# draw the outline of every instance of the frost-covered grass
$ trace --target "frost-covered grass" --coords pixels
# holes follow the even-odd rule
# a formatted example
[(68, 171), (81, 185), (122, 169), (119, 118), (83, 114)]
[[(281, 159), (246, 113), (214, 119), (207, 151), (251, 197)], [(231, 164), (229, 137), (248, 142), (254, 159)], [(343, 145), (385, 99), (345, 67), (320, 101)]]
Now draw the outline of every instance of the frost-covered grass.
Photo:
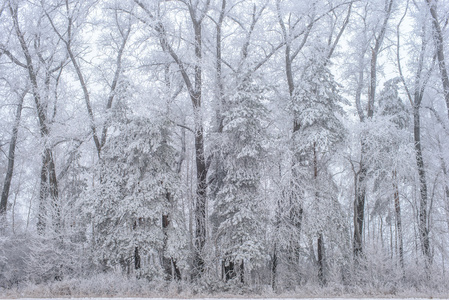
[[(357, 299), (370, 300), (376, 300), (380, 298), (349, 298), (350, 297), (344, 298), (286, 298), (236, 298), (230, 297), (228, 298), (194, 298), (200, 300), (216, 300), (220, 299), (233, 300), (238, 300), (242, 299), (249, 300), (257, 300), (261, 299), (268, 300), (295, 300), (299, 299), (304, 300), (329, 300), (333, 299), (344, 300), (353, 300)], [(145, 299), (154, 300), (167, 300), (172, 298), (135, 298), (129, 297), (131, 298), (114, 298), (114, 300), (147, 300)], [(386, 297), (381, 299), (387, 300), (391, 299), (398, 300), (398, 299), (405, 300), (420, 300), (437, 299), (435, 298), (390, 298)], [(103, 300), (110, 299), (112, 298), (75, 298), (78, 300)], [(49, 298), (15, 298), (21, 300), (44, 300)], [(187, 300), (192, 298), (174, 298), (177, 300)], [(65, 300), (68, 298), (50, 298), (55, 300), (62, 299), (60, 300)]]
[(302, 286), (294, 291), (274, 293), (270, 286), (254, 286), (250, 288), (238, 288), (226, 286), (220, 286), (216, 290), (213, 284), (204, 282), (200, 286), (182, 282), (150, 282), (144, 279), (137, 279), (133, 276), (127, 277), (111, 274), (102, 274), (88, 278), (68, 279), (42, 284), (35, 284), (29, 283), (16, 285), (8, 289), (0, 288), (0, 299), (31, 299), (35, 300), (48, 298), (59, 299), (75, 298), (84, 299), (100, 299), (134, 300), (151, 298), (152, 300), (167, 299), (202, 299), (206, 300), (213, 299), (262, 299), (266, 300), (277, 299), (289, 300), (298, 299), (311, 299), (315, 300), (328, 299), (395, 299), (449, 299), (449, 287), (444, 290), (437, 290), (431, 286), (416, 288), (409, 286), (397, 286), (393, 288), (366, 287), (354, 286), (350, 287), (338, 285), (328, 285), (324, 287), (312, 283)]

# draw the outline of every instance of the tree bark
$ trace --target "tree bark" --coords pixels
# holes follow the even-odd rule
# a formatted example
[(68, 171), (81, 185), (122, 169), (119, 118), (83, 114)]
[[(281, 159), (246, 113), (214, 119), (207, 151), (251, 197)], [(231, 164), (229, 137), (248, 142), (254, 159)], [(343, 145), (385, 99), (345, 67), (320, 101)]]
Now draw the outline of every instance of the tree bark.
[(321, 232), (317, 240), (317, 248), (318, 268), (318, 278), (320, 282), (321, 286), (326, 284), (326, 280), (324, 272), (325, 254), (325, 250), (323, 234)]
[(404, 276), (404, 263), (403, 242), (403, 233), (402, 229), (401, 210), (399, 194), (399, 190), (397, 180), (397, 173), (395, 169), (393, 172), (393, 181), (394, 199), (395, 215), (397, 231), (399, 243), (399, 255), (401, 268)]
[(19, 98), (19, 102), (17, 106), (15, 119), (9, 146), (7, 171), (6, 173), (2, 191), (0, 205), (0, 223), (6, 215), (7, 206), (10, 188), (13, 175), (14, 166), (15, 160), (15, 153), (21, 116), (23, 104), (24, 99), (28, 91), (26, 90), (21, 94)]
[(361, 158), (361, 168), (356, 178), (356, 195), (354, 203), (354, 226), (353, 249), (353, 253), (355, 258), (360, 257), (363, 252), (363, 244), (362, 238), (364, 222), (364, 210), (365, 204), (366, 190), (364, 186), (367, 170), (363, 164), (364, 158)]
[[(324, 274), (325, 254), (324, 250), (325, 248), (324, 244), (324, 240), (322, 231), (320, 231), (318, 236), (317, 243), (317, 248), (318, 278), (321, 285), (325, 285), (326, 279)], [(315, 184), (316, 191), (315, 192), (315, 201), (320, 201), (319, 197), (318, 186), (318, 158), (317, 153), (316, 144), (314, 141), (313, 148), (313, 176)]]
[(420, 128), (420, 100), (415, 100), (415, 104), (413, 112), (414, 120), (414, 134), (416, 157), (420, 186), (419, 216), (419, 225), (418, 225), (421, 242), (421, 249), (425, 257), (426, 261), (426, 267), (430, 262), (431, 255), (430, 253), (430, 249), (429, 230), (427, 220), (427, 204), (428, 200), (427, 193), (427, 187), (426, 174), (424, 166), (423, 156), (421, 143)]
[(440, 71), (440, 75), (443, 87), (444, 97), (446, 103), (448, 118), (449, 116), (449, 77), (446, 65), (444, 53), (444, 38), (443, 33), (440, 26), (438, 16), (436, 9), (436, 5), (437, 1), (426, 0), (432, 17), (432, 22), (434, 30), (434, 37), (436, 45), (436, 54), (438, 61), (438, 66)]
[[(162, 257), (162, 262), (166, 275), (166, 279), (182, 280), (181, 279), (181, 274), (175, 259), (171, 257), (166, 257), (165, 254), (167, 246), (168, 234), (168, 228), (170, 223), (170, 219), (168, 214), (163, 214), (162, 217), (162, 227), (164, 235), (164, 243)], [(167, 201), (171, 201), (171, 197), (168, 193), (167, 197)]]
[[(56, 174), (54, 161), (52, 152), (50, 148), (45, 148), (42, 157), (41, 177), (39, 199), (39, 207), (37, 229), (39, 234), (44, 234), (48, 225), (47, 222), (49, 214), (52, 218), (52, 225), (55, 232), (59, 232), (61, 223), (61, 215), (58, 200), (59, 196), (58, 185)], [(47, 202), (50, 198), (51, 202)]]
[(277, 244), (275, 243), (274, 245), (273, 254), (271, 258), (271, 286), (273, 291), (276, 291), (277, 289), (276, 283), (277, 277), (277, 266), (278, 262), (277, 251)]

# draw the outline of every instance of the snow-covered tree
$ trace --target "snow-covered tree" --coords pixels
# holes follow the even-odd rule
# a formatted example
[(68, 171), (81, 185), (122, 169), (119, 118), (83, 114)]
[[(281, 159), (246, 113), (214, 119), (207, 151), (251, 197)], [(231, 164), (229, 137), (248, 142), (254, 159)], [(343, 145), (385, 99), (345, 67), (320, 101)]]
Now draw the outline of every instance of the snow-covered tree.
[(303, 65), (301, 76), (301, 80), (292, 105), (299, 124), (299, 129), (294, 135), (295, 157), (297, 158), (295, 167), (300, 171), (296, 173), (304, 176), (309, 185), (304, 188), (304, 200), (308, 208), (305, 212), (306, 233), (317, 240), (317, 253), (318, 275), (321, 282), (325, 282), (324, 270), (325, 260), (324, 238), (334, 239), (341, 234), (342, 227), (341, 210), (335, 196), (336, 190), (331, 174), (330, 161), (341, 143), (344, 139), (345, 131), (342, 121), (344, 114), (342, 106), (346, 101), (339, 94), (339, 87), (328, 67), (328, 62), (325, 56), (325, 47), (317, 47)]
[(214, 209), (214, 218), (217, 223), (216, 227), (217, 245), (221, 252), (226, 280), (232, 279), (239, 273), (240, 282), (244, 282), (245, 272), (260, 265), (267, 255), (264, 243), (264, 232), (265, 216), (263, 199), (260, 192), (261, 172), (264, 162), (266, 140), (267, 136), (266, 129), (267, 111), (264, 105), (266, 91), (253, 78), (245, 78), (239, 85), (234, 93), (227, 102), (227, 109), (224, 113), (222, 140), (222, 159), (226, 174), (220, 191), (218, 192)]
[(151, 278), (162, 275), (162, 262), (167, 241), (165, 223), (168, 215), (172, 216), (176, 208), (176, 198), (178, 194), (179, 182), (178, 174), (174, 171), (175, 151), (170, 144), (171, 124), (153, 119), (135, 117), (118, 123), (108, 143), (105, 147), (102, 159), (99, 163), (98, 170), (99, 182), (94, 190), (92, 213), (94, 229), (93, 235), (94, 239), (97, 259), (107, 267), (113, 267), (118, 264), (128, 271), (135, 269), (138, 275), (143, 275)]

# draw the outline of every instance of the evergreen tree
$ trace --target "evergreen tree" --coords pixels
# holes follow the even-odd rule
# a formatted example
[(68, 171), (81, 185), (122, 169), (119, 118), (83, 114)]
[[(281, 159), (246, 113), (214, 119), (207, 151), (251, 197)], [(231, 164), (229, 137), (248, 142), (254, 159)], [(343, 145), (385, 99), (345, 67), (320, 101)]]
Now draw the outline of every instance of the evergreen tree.
[(222, 146), (223, 163), (226, 174), (223, 180), (222, 189), (218, 192), (215, 205), (214, 218), (218, 223), (216, 227), (216, 232), (219, 248), (222, 252), (225, 279), (229, 280), (239, 275), (240, 281), (244, 283), (244, 272), (260, 264), (266, 256), (266, 251), (264, 245), (264, 204), (260, 191), (261, 173), (265, 151), (264, 143), (266, 142), (266, 117), (267, 111), (264, 106), (265, 92), (254, 79), (245, 77), (227, 103), (227, 109), (224, 113)]
[(163, 216), (171, 215), (175, 208), (175, 200), (178, 194), (179, 182), (178, 174), (174, 170), (175, 152), (170, 143), (171, 125), (167, 122), (159, 122), (140, 117), (125, 119), (118, 123), (104, 150), (102, 159), (98, 166), (99, 183), (95, 190), (93, 213), (95, 247), (97, 251), (97, 257), (105, 267), (112, 267), (118, 264), (126, 271), (136, 270), (138, 275), (148, 276), (149, 278), (160, 277), (162, 272), (162, 262), (167, 239)]

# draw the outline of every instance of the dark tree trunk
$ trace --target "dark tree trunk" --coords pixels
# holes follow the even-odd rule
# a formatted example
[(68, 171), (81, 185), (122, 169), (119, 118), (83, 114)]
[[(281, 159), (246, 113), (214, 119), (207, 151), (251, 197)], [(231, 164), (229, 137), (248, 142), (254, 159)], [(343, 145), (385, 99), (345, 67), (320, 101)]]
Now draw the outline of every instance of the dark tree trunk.
[(419, 100), (415, 96), (414, 117), (414, 137), (415, 143), (416, 159), (420, 184), (420, 191), (419, 214), (419, 231), (421, 242), (421, 248), (424, 255), (426, 259), (426, 266), (428, 267), (430, 260), (431, 256), (430, 251), (429, 230), (427, 222), (427, 204), (428, 200), (427, 195), (427, 187), (426, 174), (424, 166), (423, 156), (421, 143), (420, 128), (420, 110), (421, 96), (418, 96)]
[(225, 278), (225, 282), (227, 282), (230, 280), (234, 279), (238, 274), (239, 276), (240, 281), (243, 285), (244, 281), (244, 261), (242, 260), (239, 265), (235, 260), (229, 259), (229, 261), (225, 260), (222, 261), (222, 265), (224, 272)]
[(227, 262), (223, 261), (223, 265), (225, 277), (225, 281), (227, 282), (232, 279), (235, 278), (236, 274), (235, 270), (234, 261), (230, 260), (232, 261)]
[(202, 124), (198, 129), (195, 138), (196, 161), (197, 173), (197, 197), (195, 205), (195, 240), (194, 267), (193, 274), (195, 278), (200, 278), (204, 271), (204, 264), (203, 251), (206, 240), (206, 203), (207, 197), (206, 193), (207, 185), (207, 170), (204, 153), (203, 129)]
[[(40, 184), (38, 221), (37, 226), (38, 233), (43, 234), (48, 226), (47, 221), (49, 216), (51, 217), (53, 228), (55, 232), (59, 232), (61, 223), (61, 218), (60, 207), (58, 201), (59, 196), (57, 179), (54, 161), (51, 149), (45, 148), (42, 156), (41, 179)], [(48, 212), (55, 212), (51, 213)]]
[(324, 239), (322, 233), (320, 233), (317, 242), (318, 271), (318, 277), (321, 285), (325, 285), (326, 283), (326, 279), (324, 273), (325, 256), (325, 252)]
[(15, 158), (15, 153), (21, 116), (24, 98), (25, 98), (27, 91), (26, 91), (20, 96), (18, 105), (16, 111), (15, 121), (13, 127), (12, 133), (9, 146), (7, 171), (6, 173), (2, 191), (0, 205), (0, 222), (6, 214), (9, 193), (13, 174)]
[[(325, 248), (324, 244), (324, 240), (322, 232), (320, 232), (317, 241), (317, 246), (318, 268), (318, 278), (320, 282), (321, 285), (324, 285), (326, 281), (324, 274), (325, 254), (324, 250)], [(319, 197), (318, 186), (318, 156), (316, 147), (316, 143), (314, 143), (313, 146), (313, 173), (316, 191), (315, 192), (315, 201), (320, 201)]]
[(137, 247), (135, 247), (134, 254), (134, 264), (135, 270), (137, 270), (141, 268), (141, 258), (139, 252), (139, 248)]
[(207, 170), (204, 147), (204, 133), (202, 115), (202, 68), (201, 64), (202, 60), (202, 20), (204, 16), (198, 19), (193, 7), (189, 5), (189, 10), (195, 35), (195, 52), (196, 62), (194, 69), (194, 91), (190, 93), (193, 105), (195, 120), (195, 151), (196, 155), (197, 195), (195, 206), (195, 243), (194, 266), (194, 278), (200, 278), (204, 272), (204, 261), (203, 252), (206, 240), (206, 207), (207, 197), (206, 193), (207, 189)]
[(244, 283), (245, 270), (244, 265), (244, 260), (242, 260), (240, 264), (240, 281), (243, 285)]
[(440, 25), (436, 9), (436, 5), (437, 1), (426, 0), (428, 4), (432, 18), (432, 22), (434, 30), (434, 37), (436, 45), (436, 53), (438, 61), (439, 71), (440, 69), (440, 75), (443, 87), (444, 97), (446, 104), (448, 117), (449, 115), (449, 77), (446, 65), (444, 53), (444, 37)]
[(400, 263), (403, 274), (404, 275), (404, 264), (403, 243), (403, 234), (402, 229), (401, 210), (399, 194), (399, 190), (398, 187), (396, 170), (394, 171), (393, 172), (393, 181), (394, 197), (395, 215), (397, 231), (399, 243), (399, 253)]
[(273, 254), (271, 260), (271, 271), (272, 275), (271, 280), (271, 286), (273, 291), (276, 291), (277, 285), (276, 287), (277, 273), (277, 251), (277, 246), (275, 242), (274, 247)]
[[(162, 226), (164, 234), (164, 246), (162, 256), (163, 265), (166, 275), (166, 279), (170, 280), (173, 279), (177, 280), (181, 280), (181, 274), (176, 262), (176, 260), (171, 257), (166, 257), (165, 255), (167, 244), (168, 235), (167, 231), (170, 223), (169, 215), (162, 215)], [(167, 199), (171, 199), (169, 195), (167, 195)]]
[(48, 194), (49, 194), (48, 190), (48, 186), (47, 182), (48, 174), (46, 166), (47, 164), (47, 159), (45, 154), (43, 154), (42, 158), (42, 162), (40, 178), (40, 182), (39, 201), (38, 215), (37, 230), (39, 234), (43, 234), (45, 232), (46, 226), (46, 209)]
[(362, 254), (363, 250), (363, 243), (362, 239), (364, 222), (364, 212), (366, 191), (364, 186), (365, 184), (365, 180), (367, 171), (363, 164), (360, 170), (358, 176), (356, 176), (356, 192), (354, 204), (354, 226), (353, 249), (353, 253), (356, 260)]

